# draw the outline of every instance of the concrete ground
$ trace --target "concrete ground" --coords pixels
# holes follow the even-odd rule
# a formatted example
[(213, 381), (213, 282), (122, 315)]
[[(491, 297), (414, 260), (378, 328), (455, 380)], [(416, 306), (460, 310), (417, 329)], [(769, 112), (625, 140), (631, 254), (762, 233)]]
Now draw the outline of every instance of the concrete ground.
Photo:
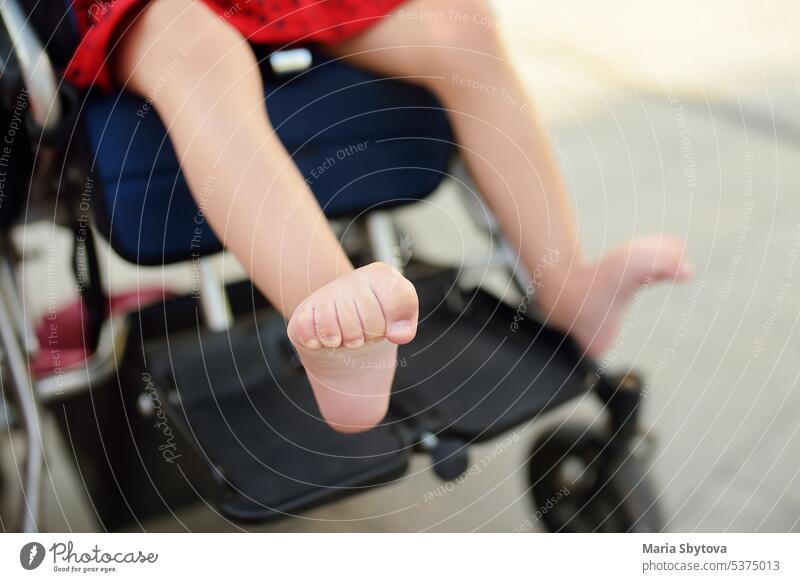
[[(800, 11), (795, 3), (710, 0), (701, 4), (683, 0), (666, 3), (502, 0), (495, 2), (501, 27), (550, 130), (573, 197), (587, 254), (596, 255), (641, 233), (666, 232), (685, 237), (698, 274), (688, 285), (656, 287), (640, 297), (628, 317), (628, 327), (606, 362), (612, 367), (635, 366), (647, 375), (644, 417), (656, 445), (650, 457), (652, 474), (671, 531), (800, 531), (800, 402), (797, 323), (800, 312), (800, 283), (795, 276), (800, 256), (800, 97), (795, 67), (800, 51), (796, 27)], [(533, 513), (521, 467), (538, 427), (521, 430), (518, 438), (481, 473), (428, 503), (424, 495), (440, 485), (419, 457), (405, 480), (264, 529), (274, 531), (513, 531)], [(405, 213), (399, 221), (412, 232), (418, 252), (444, 262), (461, 261), (470, 251), (443, 244), (448, 235), (462, 236), (467, 225), (453, 225), (451, 196), (445, 191), (434, 204)], [(59, 496), (48, 486), (47, 529), (90, 529), (79, 481), (63, 458), (70, 456), (67, 442), (48, 452)], [(195, 530), (237, 529), (202, 508), (180, 513), (185, 527)], [(124, 286), (136, 278), (165, 276), (134, 270), (111, 259), (107, 264), (112, 284)], [(49, 228), (28, 231), (25, 246), (45, 248)], [(569, 415), (591, 418), (595, 410), (580, 405), (554, 413), (550, 420)], [(24, 274), (30, 285), (47, 272), (43, 264)], [(488, 443), (472, 451), (478, 460), (497, 443)], [(143, 525), (154, 530), (175, 526), (154, 522)], [(45, 296), (31, 302), (31, 310), (44, 307)], [(170, 279), (189, 275), (179, 270)]]

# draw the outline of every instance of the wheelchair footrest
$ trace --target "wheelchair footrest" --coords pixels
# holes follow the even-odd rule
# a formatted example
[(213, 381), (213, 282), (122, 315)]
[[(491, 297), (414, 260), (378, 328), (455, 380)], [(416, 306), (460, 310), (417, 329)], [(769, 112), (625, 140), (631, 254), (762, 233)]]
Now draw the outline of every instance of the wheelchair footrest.
[(514, 309), (480, 288), (467, 293), (457, 288), (445, 273), (416, 282), (422, 300), (418, 335), (411, 344), (401, 347), (400, 360), (393, 398), (394, 407), (401, 410), (404, 416), (425, 424), (431, 432), (443, 432), (473, 442), (491, 438), (586, 391), (588, 387), (587, 375), (593, 368), (582, 360), (580, 352), (571, 339), (524, 316), (523, 308), (529, 301), (522, 302), (520, 308)]
[(196, 442), (199, 453), (211, 467), (220, 485), (219, 507), (227, 516), (240, 521), (265, 520), (282, 516), (375, 485), (386, 483), (405, 471), (409, 456), (408, 437), (395, 425), (382, 426), (363, 434), (345, 435), (333, 431), (322, 421), (304, 372), (285, 342), (285, 324), (277, 314), (272, 314), (254, 325), (236, 326), (227, 332), (198, 335), (197, 330), (170, 337), (168, 344), (150, 347), (149, 371), (168, 392), (168, 399), (178, 421)]
[[(480, 289), (468, 293), (458, 289), (453, 271), (425, 275), (408, 272), (422, 299), (420, 324), (416, 340), (401, 350), (389, 416), (384, 424), (366, 433), (350, 435), (337, 434), (322, 421), (303, 370), (286, 336), (284, 320), (274, 311), (264, 311), (257, 321), (239, 322), (228, 331), (217, 333), (200, 332), (195, 327), (146, 341), (147, 368), (175, 420), (194, 443), (219, 484), (219, 507), (226, 516), (243, 521), (264, 520), (295, 512), (368, 487), (387, 483), (404, 473), (413, 448), (426, 448), (424, 441), (432, 433), (463, 457), (463, 444), (493, 437), (586, 390), (586, 369), (574, 345), (562, 335), (518, 315), (517, 311)], [(460, 466), (453, 454), (433, 451), (452, 470), (438, 471), (445, 479)]]

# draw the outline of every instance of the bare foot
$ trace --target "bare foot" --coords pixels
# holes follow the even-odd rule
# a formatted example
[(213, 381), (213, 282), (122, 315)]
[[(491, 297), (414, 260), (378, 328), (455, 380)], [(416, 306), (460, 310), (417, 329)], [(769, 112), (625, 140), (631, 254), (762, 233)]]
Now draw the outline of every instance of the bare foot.
[(626, 246), (615, 249), (593, 264), (572, 268), (566, 284), (560, 289), (552, 288), (550, 294), (544, 292), (547, 287), (542, 287), (539, 302), (551, 324), (569, 333), (590, 356), (595, 357), (603, 354), (615, 340), (619, 332), (621, 317), (637, 291), (656, 282), (664, 280), (686, 281), (692, 274), (692, 268), (688, 261), (683, 260), (684, 248), (682, 242), (676, 238), (656, 236), (638, 239)]
[(319, 289), (311, 295), (295, 310), (288, 324), (288, 334), (298, 353), (307, 373), (323, 418), (336, 430), (342, 432), (360, 432), (372, 428), (383, 419), (386, 413), (397, 361), (397, 345), (410, 342), (416, 334), (418, 314), (418, 299), (413, 285), (393, 268), (383, 263), (372, 263), (336, 280)]

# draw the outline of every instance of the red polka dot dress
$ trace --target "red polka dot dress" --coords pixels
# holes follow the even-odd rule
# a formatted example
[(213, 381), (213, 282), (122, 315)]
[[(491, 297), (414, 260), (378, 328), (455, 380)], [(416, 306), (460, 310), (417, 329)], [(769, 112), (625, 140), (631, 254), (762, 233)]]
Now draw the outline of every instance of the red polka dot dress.
[[(282, 46), (291, 43), (335, 43), (351, 37), (376, 23), (404, 0), (195, 0), (203, 2), (223, 19), (235, 27), (252, 43)], [(76, 19), (81, 39), (67, 67), (66, 79), (75, 85), (84, 88), (95, 85), (107, 90), (112, 87), (112, 76), (108, 67), (110, 54), (121, 35), (150, 0), (73, 0), (73, 13)]]

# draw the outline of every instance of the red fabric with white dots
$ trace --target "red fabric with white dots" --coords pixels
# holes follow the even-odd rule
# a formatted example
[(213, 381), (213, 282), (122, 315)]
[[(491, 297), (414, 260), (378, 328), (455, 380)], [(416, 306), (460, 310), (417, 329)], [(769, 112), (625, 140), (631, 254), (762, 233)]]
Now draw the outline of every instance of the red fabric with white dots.
[[(224, 20), (230, 23), (251, 42), (257, 44), (283, 45), (294, 43), (335, 43), (346, 39), (376, 23), (404, 0), (195, 0), (204, 2)], [(113, 83), (108, 57), (121, 36), (149, 0), (73, 0), (73, 10), (81, 36), (81, 40), (66, 70), (66, 79), (78, 87), (86, 88), (92, 85), (111, 90)]]

